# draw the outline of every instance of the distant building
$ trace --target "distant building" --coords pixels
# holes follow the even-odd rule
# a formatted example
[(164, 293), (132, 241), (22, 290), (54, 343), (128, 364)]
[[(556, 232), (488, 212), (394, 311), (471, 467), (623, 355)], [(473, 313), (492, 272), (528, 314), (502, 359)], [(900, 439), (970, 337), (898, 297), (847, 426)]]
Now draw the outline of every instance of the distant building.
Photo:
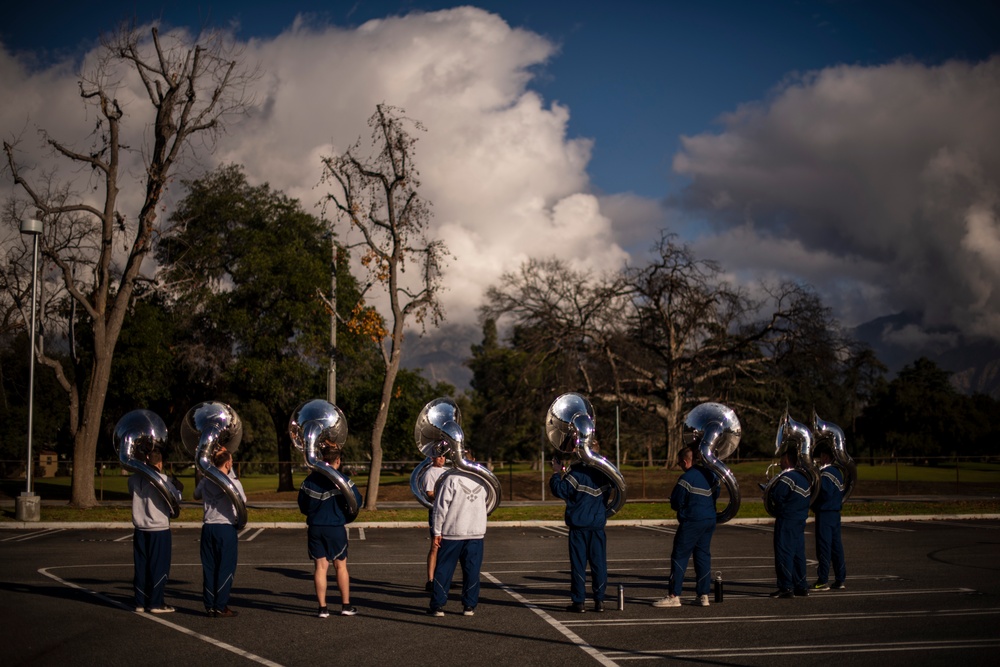
[(39, 454), (38, 462), (36, 470), (36, 476), (41, 477), (55, 477), (57, 473), (59, 463), (58, 460), (58, 455), (55, 451), (47, 450), (42, 450)]

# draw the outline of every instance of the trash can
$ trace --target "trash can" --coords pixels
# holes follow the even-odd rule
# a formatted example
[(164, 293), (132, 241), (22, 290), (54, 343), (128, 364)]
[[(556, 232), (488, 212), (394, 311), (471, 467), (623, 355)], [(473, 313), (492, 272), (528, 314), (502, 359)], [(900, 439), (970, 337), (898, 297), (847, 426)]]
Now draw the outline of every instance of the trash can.
[(15, 519), (21, 521), (40, 521), (40, 496), (33, 493), (23, 492), (15, 499)]

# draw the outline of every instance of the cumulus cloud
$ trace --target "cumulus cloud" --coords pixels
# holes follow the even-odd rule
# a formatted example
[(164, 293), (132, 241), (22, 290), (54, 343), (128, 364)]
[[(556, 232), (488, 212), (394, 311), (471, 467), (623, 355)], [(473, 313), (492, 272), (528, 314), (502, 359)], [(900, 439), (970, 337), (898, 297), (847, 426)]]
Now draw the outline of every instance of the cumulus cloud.
[(950, 62), (935, 66), (903, 61), (876, 67), (838, 66), (785, 81), (766, 101), (746, 105), (721, 118), (722, 131), (682, 138), (682, 149), (674, 158), (674, 169), (692, 181), (674, 202), (688, 216), (711, 225), (696, 243), (701, 254), (719, 259), (730, 271), (765, 272), (806, 280), (817, 287), (846, 324), (857, 324), (887, 312), (922, 311), (926, 327), (956, 326), (962, 333), (1000, 338), (1000, 123), (1000, 56), (980, 63)]
[[(201, 165), (192, 165), (190, 174), (230, 161), (244, 165), (251, 182), (265, 182), (295, 198), (316, 215), (326, 186), (320, 186), (321, 158), (346, 150), (359, 137), (366, 141), (370, 133), (366, 122), (379, 102), (402, 108), (428, 130), (417, 134), (416, 162), (421, 172), (421, 194), (432, 203), (431, 237), (445, 240), (454, 257), (447, 268), (443, 301), (449, 323), (473, 325), (484, 289), (530, 256), (560, 255), (584, 269), (615, 270), (628, 257), (615, 238), (612, 222), (590, 190), (586, 171), (591, 149), (590, 140), (566, 136), (570, 109), (546, 102), (528, 87), (536, 70), (555, 55), (556, 45), (536, 33), (513, 28), (497, 15), (470, 6), (373, 20), (351, 30), (301, 19), (273, 39), (254, 39), (242, 45), (246, 64), (260, 63), (262, 74), (252, 91), (256, 104), (247, 117), (229, 125), (214, 154), (200, 154)], [(85, 136), (81, 123), (91, 122), (82, 113), (70, 114), (81, 107), (72, 68), (67, 65), (33, 73), (0, 51), (0, 80), (8, 102), (0, 112), (4, 130), (27, 125), (59, 129), (65, 136)], [(142, 90), (126, 80), (122, 90), (139, 96)]]

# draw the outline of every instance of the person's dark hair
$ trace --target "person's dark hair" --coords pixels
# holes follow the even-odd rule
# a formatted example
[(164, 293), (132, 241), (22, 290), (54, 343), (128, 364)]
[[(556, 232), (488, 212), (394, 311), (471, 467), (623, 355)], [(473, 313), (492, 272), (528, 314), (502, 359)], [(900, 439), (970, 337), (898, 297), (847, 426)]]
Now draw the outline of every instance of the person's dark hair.
[(342, 456), (341, 450), (339, 448), (329, 447), (324, 447), (321, 454), (323, 462), (329, 463), (333, 463)]
[(827, 443), (823, 443), (815, 447), (813, 454), (814, 458), (818, 458), (822, 455), (826, 455), (832, 459), (833, 457), (833, 450), (831, 446)]
[(148, 465), (155, 466), (163, 462), (163, 458), (162, 453), (158, 450), (155, 449), (149, 452), (147, 459)]
[(227, 462), (232, 461), (232, 456), (227, 449), (220, 449), (214, 453), (212, 458), (212, 462), (215, 467), (219, 468)]
[(795, 467), (798, 463), (798, 451), (790, 446), (785, 452), (785, 454), (788, 458), (791, 465)]

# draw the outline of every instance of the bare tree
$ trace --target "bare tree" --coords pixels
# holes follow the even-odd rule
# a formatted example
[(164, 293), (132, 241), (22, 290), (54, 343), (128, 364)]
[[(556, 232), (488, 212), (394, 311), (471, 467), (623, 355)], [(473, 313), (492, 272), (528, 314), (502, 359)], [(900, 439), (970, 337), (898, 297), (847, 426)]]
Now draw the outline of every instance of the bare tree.
[[(224, 117), (246, 110), (245, 86), (254, 74), (246, 71), (220, 35), (204, 35), (193, 41), (180, 33), (162, 36), (155, 27), (146, 40), (136, 29), (125, 26), (102, 40), (99, 58), (78, 84), (85, 108), (94, 112), (97, 120), (90, 151), (79, 152), (70, 143), (41, 132), (47, 148), (73, 172), (89, 170), (96, 197), (79, 195), (70, 188), (71, 175), (61, 185), (54, 172), (38, 176), (21, 167), (15, 144), (4, 142), (7, 164), (15, 181), (47, 228), (42, 240), (42, 253), (47, 266), (56, 273), (66, 296), (65, 319), (73, 327), (78, 314), (88, 322), (89, 356), (71, 352), (72, 373), (40, 347), (35, 347), (40, 362), (52, 368), (78, 410), (69, 419), (74, 439), (72, 505), (87, 508), (98, 504), (94, 491), (94, 469), (104, 403), (115, 348), (137, 284), (146, 279), (141, 268), (151, 249), (161, 200), (173, 171), (196, 135), (210, 142), (221, 130)], [(126, 121), (142, 116), (141, 109), (124, 110), (116, 97), (128, 77), (137, 78), (153, 119), (143, 131), (130, 134), (145, 140), (138, 148), (124, 141)], [(131, 151), (140, 151), (144, 162), (141, 203), (133, 214), (125, 210), (121, 187), (127, 176), (124, 157)], [(68, 339), (75, 349), (77, 332), (70, 329)]]
[[(388, 328), (381, 318), (372, 318), (373, 311), (356, 308), (356, 312), (370, 316), (354, 319), (353, 326), (366, 332), (380, 344), (384, 371), (381, 399), (371, 433), (371, 466), (365, 509), (377, 510), (382, 452), (382, 438), (400, 364), (407, 320), (413, 319), (423, 328), (428, 323), (436, 326), (444, 319), (439, 299), (442, 265), (448, 250), (441, 240), (428, 240), (426, 234), (431, 215), (429, 205), (419, 195), (419, 174), (413, 161), (416, 139), (407, 131), (406, 124), (423, 131), (421, 124), (405, 118), (401, 109), (379, 104), (367, 123), (372, 129), (370, 151), (362, 150), (361, 138), (342, 155), (324, 158), (323, 181), (335, 186), (324, 201), (332, 205), (339, 219), (347, 219), (352, 229), (360, 233), (361, 240), (344, 248), (362, 248), (361, 261), (368, 271), (371, 286), (379, 286), (388, 300)], [(404, 275), (407, 262), (415, 263), (420, 276), (408, 281)]]
[(486, 317), (510, 317), (519, 327), (519, 342), (533, 351), (547, 350), (549, 355), (573, 355), (579, 376), (575, 383), (597, 400), (618, 403), (656, 417), (665, 426), (668, 465), (672, 465), (682, 441), (683, 420), (687, 410), (706, 400), (726, 400), (736, 382), (760, 377), (780, 342), (796, 331), (789, 321), (802, 317), (802, 289), (790, 285), (780, 288), (766, 311), (742, 291), (726, 283), (717, 264), (695, 258), (687, 247), (677, 243), (673, 236), (665, 233), (654, 247), (655, 257), (645, 266), (624, 269), (619, 275), (600, 278), (569, 270), (562, 261), (529, 260), (519, 273), (506, 274), (497, 286), (487, 291)]

